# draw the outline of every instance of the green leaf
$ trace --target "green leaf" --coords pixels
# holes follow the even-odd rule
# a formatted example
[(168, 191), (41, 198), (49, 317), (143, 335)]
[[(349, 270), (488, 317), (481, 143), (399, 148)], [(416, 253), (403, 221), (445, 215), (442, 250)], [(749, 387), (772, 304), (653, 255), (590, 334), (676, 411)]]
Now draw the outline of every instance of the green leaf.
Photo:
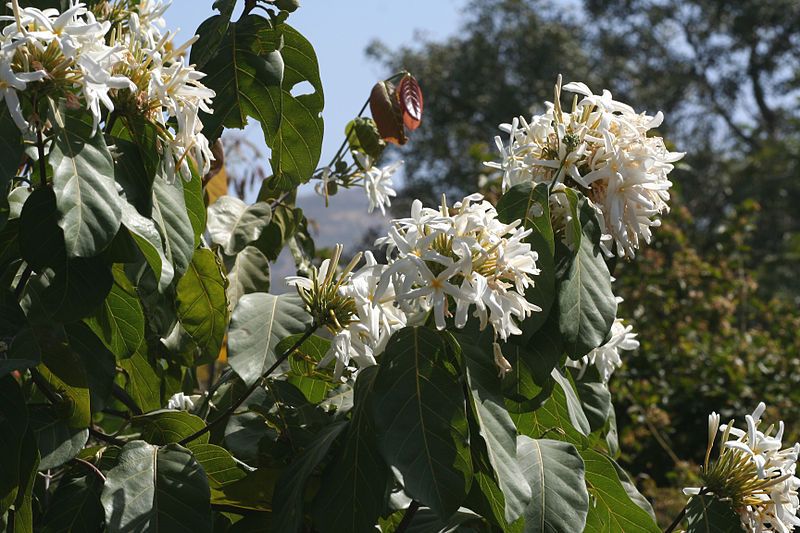
[(139, 214), (132, 205), (123, 202), (122, 209), (122, 224), (127, 228), (158, 281), (158, 290), (163, 292), (171, 283), (174, 277), (174, 268), (166, 256), (161, 236), (153, 220), (146, 218)]
[(212, 527), (209, 486), (204, 472), (187, 449), (175, 444), (160, 448), (141, 441), (127, 443), (120, 453), (118, 465), (109, 471), (102, 492), (101, 499), (109, 533), (126, 532), (170, 532), (211, 533)]
[(525, 410), (525, 404), (516, 404), (507, 400), (506, 404), (517, 427), (519, 433), (535, 439), (547, 437), (567, 441), (579, 447), (588, 446), (588, 439), (575, 426), (572, 421), (565, 391), (561, 386), (554, 386), (549, 398), (534, 410)]
[(110, 394), (116, 373), (116, 360), (113, 354), (94, 333), (87, 325), (77, 322), (65, 326), (68, 341), (71, 349), (79, 358), (85, 371), (90, 392), (90, 407), (94, 413), (101, 411), (106, 406), (106, 401)]
[(300, 530), (303, 518), (303, 505), (305, 488), (309, 478), (313, 472), (323, 460), (338, 437), (349, 423), (345, 420), (333, 423), (322, 429), (309, 447), (293, 461), (281, 476), (276, 487), (273, 502), (273, 526), (276, 531), (295, 532)]
[(567, 354), (577, 360), (604, 343), (616, 316), (617, 304), (611, 285), (611, 276), (598, 245), (591, 236), (597, 223), (595, 214), (584, 198), (579, 214), (584, 221), (584, 236), (581, 240), (576, 254), (560, 281), (558, 291), (559, 319), (560, 330), (563, 337)]
[(345, 135), (351, 150), (357, 150), (369, 155), (374, 161), (379, 158), (386, 146), (385, 142), (381, 137), (374, 120), (368, 117), (357, 117), (349, 122), (345, 128)]
[(243, 479), (247, 476), (246, 472), (239, 466), (229, 452), (222, 447), (211, 444), (205, 443), (196, 440), (188, 444), (188, 447), (197, 461), (202, 467), (208, 478), (209, 484), (212, 489), (220, 489), (237, 481)]
[(258, 292), (268, 292), (270, 287), (270, 268), (268, 258), (256, 246), (247, 246), (234, 257), (224, 256), (224, 262), (227, 272), (228, 283), (227, 296), (231, 306), (235, 308), (238, 301), (243, 295)]
[(532, 233), (527, 239), (534, 251), (538, 253), (537, 266), (540, 270), (540, 274), (534, 278), (534, 286), (526, 291), (526, 300), (542, 308), (541, 312), (535, 312), (519, 325), (523, 333), (521, 338), (526, 341), (546, 322), (556, 296), (554, 255), (555, 247), (554, 234), (550, 218), (548, 185), (543, 183), (536, 185), (529, 182), (516, 185), (507, 191), (497, 203), (498, 218), (505, 223), (510, 223), (518, 219), (526, 229), (531, 229)]
[(185, 275), (178, 281), (176, 298), (177, 314), (182, 326), (200, 349), (200, 358), (194, 364), (210, 363), (217, 359), (223, 342), (228, 320), (228, 308), (226, 296), (226, 282), (216, 255), (209, 249), (197, 249)]
[(581, 434), (588, 436), (591, 431), (591, 427), (572, 383), (571, 377), (562, 375), (559, 369), (553, 368), (551, 375), (564, 393), (565, 401), (570, 420), (572, 424)]
[(277, 131), (281, 118), (280, 86), (284, 72), (284, 62), (280, 52), (280, 35), (272, 29), (269, 21), (259, 16), (250, 15), (228, 26), (227, 31), (221, 39), (214, 55), (208, 61), (205, 71), (209, 74), (204, 80), (204, 84), (215, 91), (215, 111), (213, 115), (203, 117), (203, 123), (210, 139), (220, 137), (223, 127), (243, 129), (249, 116), (258, 120), (265, 131)]
[(612, 411), (611, 395), (606, 384), (601, 382), (579, 381), (576, 384), (577, 393), (581, 403), (584, 412), (590, 426), (590, 431), (593, 432), (604, 427)]
[(25, 473), (22, 469), (21, 456), (28, 427), (28, 413), (25, 403), (25, 399), (16, 380), (10, 376), (1, 376), (0, 381), (0, 448), (2, 452), (0, 456), (0, 514), (4, 513), (15, 500), (18, 493), (20, 475)]
[(0, 182), (6, 183), (13, 177), (17, 175), (17, 171), (20, 166), (24, 152), (24, 146), (22, 142), (22, 135), (19, 129), (14, 122), (8, 110), (8, 106), (0, 107), (0, 130), (4, 132), (0, 140)]
[(165, 257), (172, 265), (176, 277), (182, 276), (189, 266), (195, 247), (195, 237), (193, 227), (187, 211), (183, 188), (183, 180), (179, 177), (173, 177), (172, 182), (168, 182), (162, 171), (155, 176), (153, 187), (153, 213), (152, 218), (163, 240)]
[(124, 191), (127, 202), (135, 206), (139, 213), (149, 217), (152, 213), (152, 190), (154, 179), (161, 166), (162, 161), (158, 128), (142, 114), (129, 114), (121, 115), (115, 123), (112, 133), (112, 140), (117, 149), (115, 156), (115, 178)]
[(686, 533), (740, 533), (743, 529), (739, 516), (727, 502), (721, 501), (713, 496), (706, 495), (700, 496), (692, 496), (688, 506), (686, 515), (687, 527)]
[(125, 275), (121, 266), (117, 265), (112, 270), (114, 283), (101, 308), (91, 316), (85, 319), (86, 323), (103, 342), (108, 349), (119, 359), (129, 358), (137, 351), (144, 341), (144, 328), (145, 322), (143, 310), (132, 285)]
[(242, 296), (232, 314), (228, 337), (228, 363), (248, 386), (260, 378), (263, 372), (277, 360), (275, 348), (282, 339), (291, 335), (304, 332), (312, 320), (304, 308), (299, 296), (286, 294), (277, 296), (265, 293), (255, 293)]
[(208, 230), (212, 242), (220, 246), (226, 254), (233, 255), (239, 253), (249, 244), (257, 240), (271, 219), (271, 208), (267, 202), (259, 202), (249, 205), (237, 198), (228, 195), (219, 197), (208, 209)]
[(472, 398), (473, 412), (492, 467), (496, 475), (496, 479), (504, 497), (505, 507), (504, 517), (506, 522), (512, 523), (520, 517), (531, 499), (531, 489), (516, 461), (517, 447), (517, 431), (513, 421), (505, 408), (501, 388), (501, 381), (498, 376), (491, 351), (474, 344), (466, 339), (460, 343), (466, 366), (467, 381)]
[(594, 533), (598, 532), (609, 533), (615, 533), (621, 531), (628, 533), (643, 532), (650, 532), (655, 533), (660, 531), (652, 517), (632, 500), (620, 480), (613, 463), (610, 459), (600, 453), (590, 449), (580, 451), (584, 461), (586, 472), (586, 483), (591, 499), (586, 526), (586, 532)]
[(584, 481), (584, 465), (581, 457), (573, 445), (560, 441), (545, 439), (532, 439), (525, 436), (518, 436), (517, 459), (531, 488), (533, 496), (524, 514), (525, 520), (524, 532), (553, 532), (582, 531), (586, 522), (589, 505), (589, 498)]
[[(324, 97), (316, 54), (312, 45), (303, 35), (287, 24), (283, 23), (278, 27), (283, 39), (283, 46), (281, 52), (285, 64), (284, 77), (281, 85), (283, 106), (280, 127), (271, 144), (272, 151), (271, 164), (276, 178), (275, 185), (279, 188), (288, 190), (300, 183), (308, 181), (316, 168), (320, 158), (324, 126), (322, 115), (324, 104)], [(293, 91), (296, 85), (307, 81), (313, 88), (313, 92), (294, 96)], [(269, 135), (266, 136), (269, 144)]]
[(194, 247), (200, 246), (201, 240), (201, 236), (206, 228), (207, 216), (203, 188), (203, 178), (194, 160), (188, 157), (187, 161), (191, 175), (191, 180), (187, 181), (183, 180), (184, 199), (189, 219), (193, 230), (194, 238)]
[(212, 16), (207, 19), (199, 26), (195, 32), (199, 37), (192, 47), (190, 57), (190, 64), (194, 64), (198, 70), (205, 71), (204, 66), (214, 55), (227, 32), (231, 17), (236, 4), (236, 0), (218, 0), (213, 3), (213, 8), (220, 11), (220, 15)]
[(236, 508), (248, 511), (272, 511), (273, 494), (281, 471), (275, 468), (262, 467), (247, 474), (245, 478), (229, 484), (219, 489), (212, 488), (212, 503), (216, 505)]
[[(205, 427), (205, 422), (199, 417), (184, 411), (168, 410), (160, 410), (133, 417), (131, 421), (133, 428), (141, 433), (141, 438), (151, 444), (160, 445), (175, 443)], [(195, 439), (199, 443), (207, 443), (209, 438), (208, 432)]]
[(33, 367), (41, 362), (41, 349), (37, 341), (35, 332), (30, 328), (27, 327), (18, 331), (14, 336), (9, 347), (6, 359), (0, 359), (0, 378), (13, 371), (18, 371)]
[(91, 257), (100, 253), (114, 238), (121, 224), (121, 201), (115, 187), (113, 159), (106, 145), (102, 132), (98, 130), (93, 136), (91, 126), (80, 120), (79, 116), (67, 111), (63, 116), (58, 112), (54, 113), (55, 137), (48, 159), (53, 169), (53, 189), (56, 194), (58, 209), (61, 214), (59, 225), (63, 230), (66, 249), (68, 257)]
[(21, 255), (30, 266), (38, 270), (48, 266), (54, 266), (63, 265), (66, 252), (63, 233), (58, 224), (59, 216), (56, 204), (56, 196), (51, 188), (36, 189), (29, 195), (22, 208), (20, 217), (19, 240), (19, 246)]
[[(324, 400), (328, 392), (341, 382), (334, 381), (329, 372), (325, 373), (318, 368), (318, 364), (329, 350), (331, 341), (312, 334), (294, 352), (289, 358), (289, 362), (291, 370), (287, 377), (287, 381), (297, 387), (310, 403), (317, 404)], [(293, 335), (282, 340), (276, 347), (276, 353), (283, 353), (299, 340), (300, 335)]]
[(50, 408), (39, 408), (30, 411), (30, 426), (34, 433), (40, 455), (39, 470), (45, 470), (59, 467), (77, 456), (88, 440), (89, 433), (87, 428), (77, 429), (70, 427), (67, 420), (61, 418), (54, 414)]
[(656, 516), (652, 506), (645, 496), (641, 494), (627, 473), (617, 462), (610, 458), (606, 457), (613, 465), (616, 471), (620, 481), (626, 492), (633, 502), (646, 512), (655, 522)]
[(145, 412), (159, 409), (162, 405), (160, 389), (161, 379), (147, 359), (140, 351), (129, 358), (118, 361), (118, 365), (123, 369), (126, 378), (122, 383), (125, 390), (134, 400), (139, 407)]
[(13, 533), (33, 533), (33, 502), (34, 498), (33, 491), (37, 475), (39, 456), (33, 432), (29, 429), (25, 435), (20, 456), (20, 469), (19, 486), (14, 505), (14, 526)]
[(33, 323), (50, 324), (54, 322), (68, 322), (80, 319), (94, 313), (102, 304), (113, 284), (113, 278), (109, 266), (100, 258), (75, 258), (66, 260), (66, 264), (54, 269), (46, 268), (28, 283), (23, 300), (29, 320)]
[[(316, 55), (310, 43), (298, 32), (283, 22), (274, 29), (268, 20), (259, 16), (249, 15), (229, 25), (215, 56), (205, 66), (209, 75), (203, 82), (216, 92), (214, 116), (203, 118), (211, 139), (218, 137), (224, 127), (244, 128), (248, 117), (256, 118), (261, 125), (267, 145), (271, 148), (271, 163), (276, 188), (285, 190), (309, 180), (320, 158), (323, 129), (322, 110), (324, 102)], [(293, 96), (292, 89), (301, 82), (309, 82), (314, 89), (312, 93)]]
[(42, 340), (42, 363), (37, 368), (52, 389), (61, 395), (64, 399), (64, 405), (58, 406), (64, 410), (60, 413), (70, 428), (82, 429), (89, 426), (91, 419), (90, 395), (87, 374), (80, 356), (71, 350), (62, 336), (54, 336)]
[(103, 482), (94, 472), (83, 475), (68, 474), (60, 480), (50, 503), (47, 508), (44, 518), (44, 533), (94, 532), (101, 531), (104, 519), (104, 513), (100, 501)]
[(551, 389), (552, 379), (551, 373), (562, 358), (563, 350), (563, 342), (559, 331), (557, 313), (551, 312), (547, 320), (530, 338), (522, 347), (515, 342), (510, 342), (503, 345), (503, 352), (512, 367), (512, 371), (503, 378), (504, 392), (507, 398), (527, 405), (531, 405), (545, 400)]
[(449, 345), (440, 334), (421, 327), (408, 327), (394, 334), (386, 347), (373, 390), (372, 416), (376, 425), (380, 450), (386, 462), (402, 474), (406, 492), (413, 498), (428, 506), (445, 519), (456, 511), (468, 493), (472, 479), (472, 468), (464, 396), (456, 361)]
[(355, 404), (344, 444), (323, 474), (320, 487), (313, 504), (314, 527), (323, 533), (358, 533), (372, 530), (383, 510), (387, 499), (391, 475), (388, 467), (378, 452), (374, 425), (368, 412), (371, 401), (371, 393), (378, 370), (377, 365), (360, 370), (355, 387)]

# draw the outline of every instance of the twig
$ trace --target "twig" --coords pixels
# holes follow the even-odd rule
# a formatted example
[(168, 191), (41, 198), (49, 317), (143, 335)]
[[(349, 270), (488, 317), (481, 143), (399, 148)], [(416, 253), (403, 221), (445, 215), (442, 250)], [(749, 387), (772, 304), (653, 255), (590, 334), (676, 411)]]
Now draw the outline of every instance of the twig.
[(21, 296), (26, 284), (32, 273), (32, 267), (27, 264), (24, 270), (14, 291), (15, 299), (19, 300), (20, 296)]
[(179, 441), (178, 444), (184, 445), (198, 438), (208, 432), (214, 427), (224, 420), (243, 404), (244, 402), (269, 375), (275, 370), (306, 340), (316, 331), (317, 327), (313, 322), (300, 338), (276, 360), (274, 364), (269, 367), (245, 392), (222, 413), (216, 418), (201, 429)]

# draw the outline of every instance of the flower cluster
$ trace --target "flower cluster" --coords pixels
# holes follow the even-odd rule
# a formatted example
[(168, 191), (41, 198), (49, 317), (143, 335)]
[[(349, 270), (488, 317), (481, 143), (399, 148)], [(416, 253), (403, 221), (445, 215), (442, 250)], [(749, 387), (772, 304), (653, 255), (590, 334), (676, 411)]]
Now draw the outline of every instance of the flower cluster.
[(669, 190), (672, 185), (668, 178), (674, 163), (683, 157), (683, 153), (671, 152), (666, 148), (662, 138), (647, 135), (648, 131), (659, 126), (664, 118), (660, 112), (653, 116), (636, 112), (628, 105), (614, 100), (608, 90), (597, 96), (582, 82), (569, 83), (562, 88), (575, 94), (571, 111), (565, 112), (560, 105), (561, 81), (559, 77), (553, 103), (548, 102), (545, 113), (533, 116), (529, 121), (521, 117), (499, 127), (510, 137), (507, 146), (498, 135), (496, 142), (503, 158), (500, 162), (486, 163), (491, 167), (501, 170), (504, 190), (523, 182), (547, 183), (553, 186), (560, 183), (579, 187), (592, 202), (604, 227), (604, 247), (609, 255), (615, 249), (618, 256), (632, 258), (642, 241), (650, 242), (652, 228), (660, 225), (658, 215), (668, 210)]
[[(331, 287), (355, 306), (349, 312), (349, 322), (340, 319), (328, 359), (336, 357), (338, 374), (353, 360), (361, 367), (373, 363), (393, 332), (405, 326), (422, 323), (431, 315), (438, 329), (445, 329), (447, 318), (453, 318), (455, 327), (462, 328), (466, 325), (471, 309), (483, 328), (491, 324), (496, 338), (504, 340), (521, 332), (517, 323), (540, 309), (525, 299), (525, 290), (533, 285), (533, 277), (539, 272), (536, 266), (537, 255), (525, 240), (531, 231), (520, 227), (519, 220), (507, 225), (499, 221), (494, 207), (479, 195), (471, 195), (449, 209), (444, 201), (439, 209), (424, 208), (418, 199), (412, 204), (411, 218), (394, 220), (387, 236), (376, 241), (386, 249), (387, 264), (379, 264), (371, 254), (366, 253), (366, 264), (353, 273), (347, 272)], [(322, 271), (330, 272), (331, 264), (326, 262), (309, 278), (290, 278), (289, 283), (297, 287), (311, 311), (325, 291), (324, 284), (313, 290), (313, 280), (319, 277)], [(509, 369), (499, 361), (501, 372)]]
[(616, 318), (612, 326), (610, 339), (603, 345), (594, 349), (578, 361), (570, 360), (566, 361), (568, 365), (580, 369), (581, 376), (590, 364), (595, 366), (603, 382), (607, 383), (614, 371), (622, 365), (620, 351), (628, 351), (637, 349), (640, 345), (631, 325), (625, 326), (622, 319)]
[[(710, 493), (730, 501), (733, 507), (739, 514), (744, 528), (749, 531), (788, 533), (800, 524), (797, 513), (800, 502), (797, 491), (800, 486), (800, 479), (795, 475), (800, 446), (799, 442), (789, 448), (781, 449), (784, 430), (783, 421), (779, 422), (777, 429), (772, 424), (763, 432), (758, 429), (766, 406), (762, 401), (751, 414), (746, 416), (747, 431), (735, 428), (732, 422), (720, 425), (720, 416), (716, 413), (709, 414), (708, 425), (709, 433), (707, 450), (702, 475), (705, 487), (684, 489), (685, 493), (690, 495)], [(709, 458), (718, 432), (722, 433), (722, 445), (719, 458), (711, 464)]]
[(0, 36), (0, 94), (19, 129), (26, 133), (30, 129), (29, 118), (40, 112), (36, 104), (46, 97), (64, 100), (69, 108), (85, 107), (92, 117), (94, 131), (113, 111), (134, 113), (145, 117), (155, 125), (171, 156), (164, 158), (168, 175), (174, 175), (177, 168), (185, 179), (191, 177), (187, 156), (191, 155), (203, 173), (207, 172), (213, 159), (208, 141), (203, 134), (199, 111), (211, 112), (210, 105), (215, 93), (198, 82), (205, 75), (184, 64), (183, 57), (193, 40), (177, 48), (170, 33), (161, 33), (164, 23), (162, 16), (169, 4), (147, 0), (136, 2), (102, 3), (93, 11), (73, 0), (63, 13), (53, 9), (21, 8), (17, 0), (12, 0), (13, 16), (0, 17), (6, 24)]

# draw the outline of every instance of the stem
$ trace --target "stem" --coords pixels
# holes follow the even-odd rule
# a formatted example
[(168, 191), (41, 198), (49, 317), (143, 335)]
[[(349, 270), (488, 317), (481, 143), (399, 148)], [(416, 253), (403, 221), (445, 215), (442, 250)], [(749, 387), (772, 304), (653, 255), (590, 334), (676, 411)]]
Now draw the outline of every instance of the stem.
[(401, 521), (395, 530), (395, 533), (404, 533), (408, 528), (412, 522), (413, 518), (420, 506), (420, 503), (413, 499), (409, 506), (406, 510)]
[(142, 410), (138, 406), (131, 396), (123, 389), (118, 385), (114, 383), (111, 391), (112, 395), (123, 404), (130, 410), (132, 414), (137, 415), (142, 415)]
[(32, 379), (38, 388), (51, 404), (58, 404), (62, 401), (60, 397), (51, 390), (47, 381), (36, 368), (31, 368), (30, 372)]
[(32, 268), (30, 265), (26, 265), (26, 266), (14, 291), (15, 299), (19, 300), (20, 296), (21, 296), (26, 284), (32, 273)]
[(46, 163), (45, 158), (44, 144), (41, 126), (40, 124), (37, 128), (37, 144), (38, 160), (40, 175), (40, 186), (45, 189), (47, 186)]
[(125, 446), (126, 442), (113, 436), (104, 433), (98, 430), (93, 427), (89, 427), (88, 429), (91, 436), (92, 436), (98, 440), (102, 441), (118, 446)]
[(246, 399), (251, 395), (272, 372), (276, 369), (300, 346), (316, 331), (317, 327), (313, 322), (298, 340), (281, 355), (253, 384), (248, 387), (246, 391), (221, 414), (201, 429), (179, 441), (178, 444), (184, 445), (198, 438), (208, 432), (224, 420), (243, 404)]
[(106, 478), (104, 474), (93, 464), (85, 460), (76, 457), (71, 460), (88, 468), (94, 472), (101, 480), (104, 484), (106, 482)]
[[(670, 533), (674, 531), (678, 526), (684, 518), (687, 512), (689, 505), (695, 496), (692, 496), (686, 504), (670, 525), (665, 529), (664, 533)], [(708, 487), (702, 488), (697, 496), (701, 496), (708, 492)]]

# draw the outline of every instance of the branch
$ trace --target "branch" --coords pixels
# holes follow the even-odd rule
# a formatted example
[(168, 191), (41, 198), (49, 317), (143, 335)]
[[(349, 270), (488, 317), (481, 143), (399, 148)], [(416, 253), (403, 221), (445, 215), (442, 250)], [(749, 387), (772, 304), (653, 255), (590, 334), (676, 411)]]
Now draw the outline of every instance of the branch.
[(277, 359), (274, 364), (261, 375), (259, 379), (255, 380), (253, 384), (249, 386), (245, 392), (222, 413), (216, 418), (201, 429), (179, 441), (178, 444), (185, 446), (188, 443), (198, 438), (206, 433), (223, 421), (242, 405), (245, 401), (271, 373), (275, 370), (300, 346), (316, 331), (317, 327), (313, 322), (298, 340), (282, 354)]
[(111, 392), (114, 397), (123, 404), (130, 410), (132, 414), (136, 415), (140, 415), (144, 412), (138, 406), (135, 401), (125, 390), (115, 383), (112, 384), (112, 388)]
[(748, 61), (747, 73), (751, 81), (754, 97), (764, 122), (766, 130), (769, 136), (773, 136), (775, 131), (776, 117), (775, 112), (767, 105), (764, 89), (761, 83), (758, 55), (756, 49), (755, 41), (750, 48), (750, 53)]
[(88, 429), (91, 436), (92, 436), (98, 440), (102, 441), (118, 446), (124, 446), (127, 442), (112, 436), (104, 433), (98, 430), (93, 427), (89, 427)]

